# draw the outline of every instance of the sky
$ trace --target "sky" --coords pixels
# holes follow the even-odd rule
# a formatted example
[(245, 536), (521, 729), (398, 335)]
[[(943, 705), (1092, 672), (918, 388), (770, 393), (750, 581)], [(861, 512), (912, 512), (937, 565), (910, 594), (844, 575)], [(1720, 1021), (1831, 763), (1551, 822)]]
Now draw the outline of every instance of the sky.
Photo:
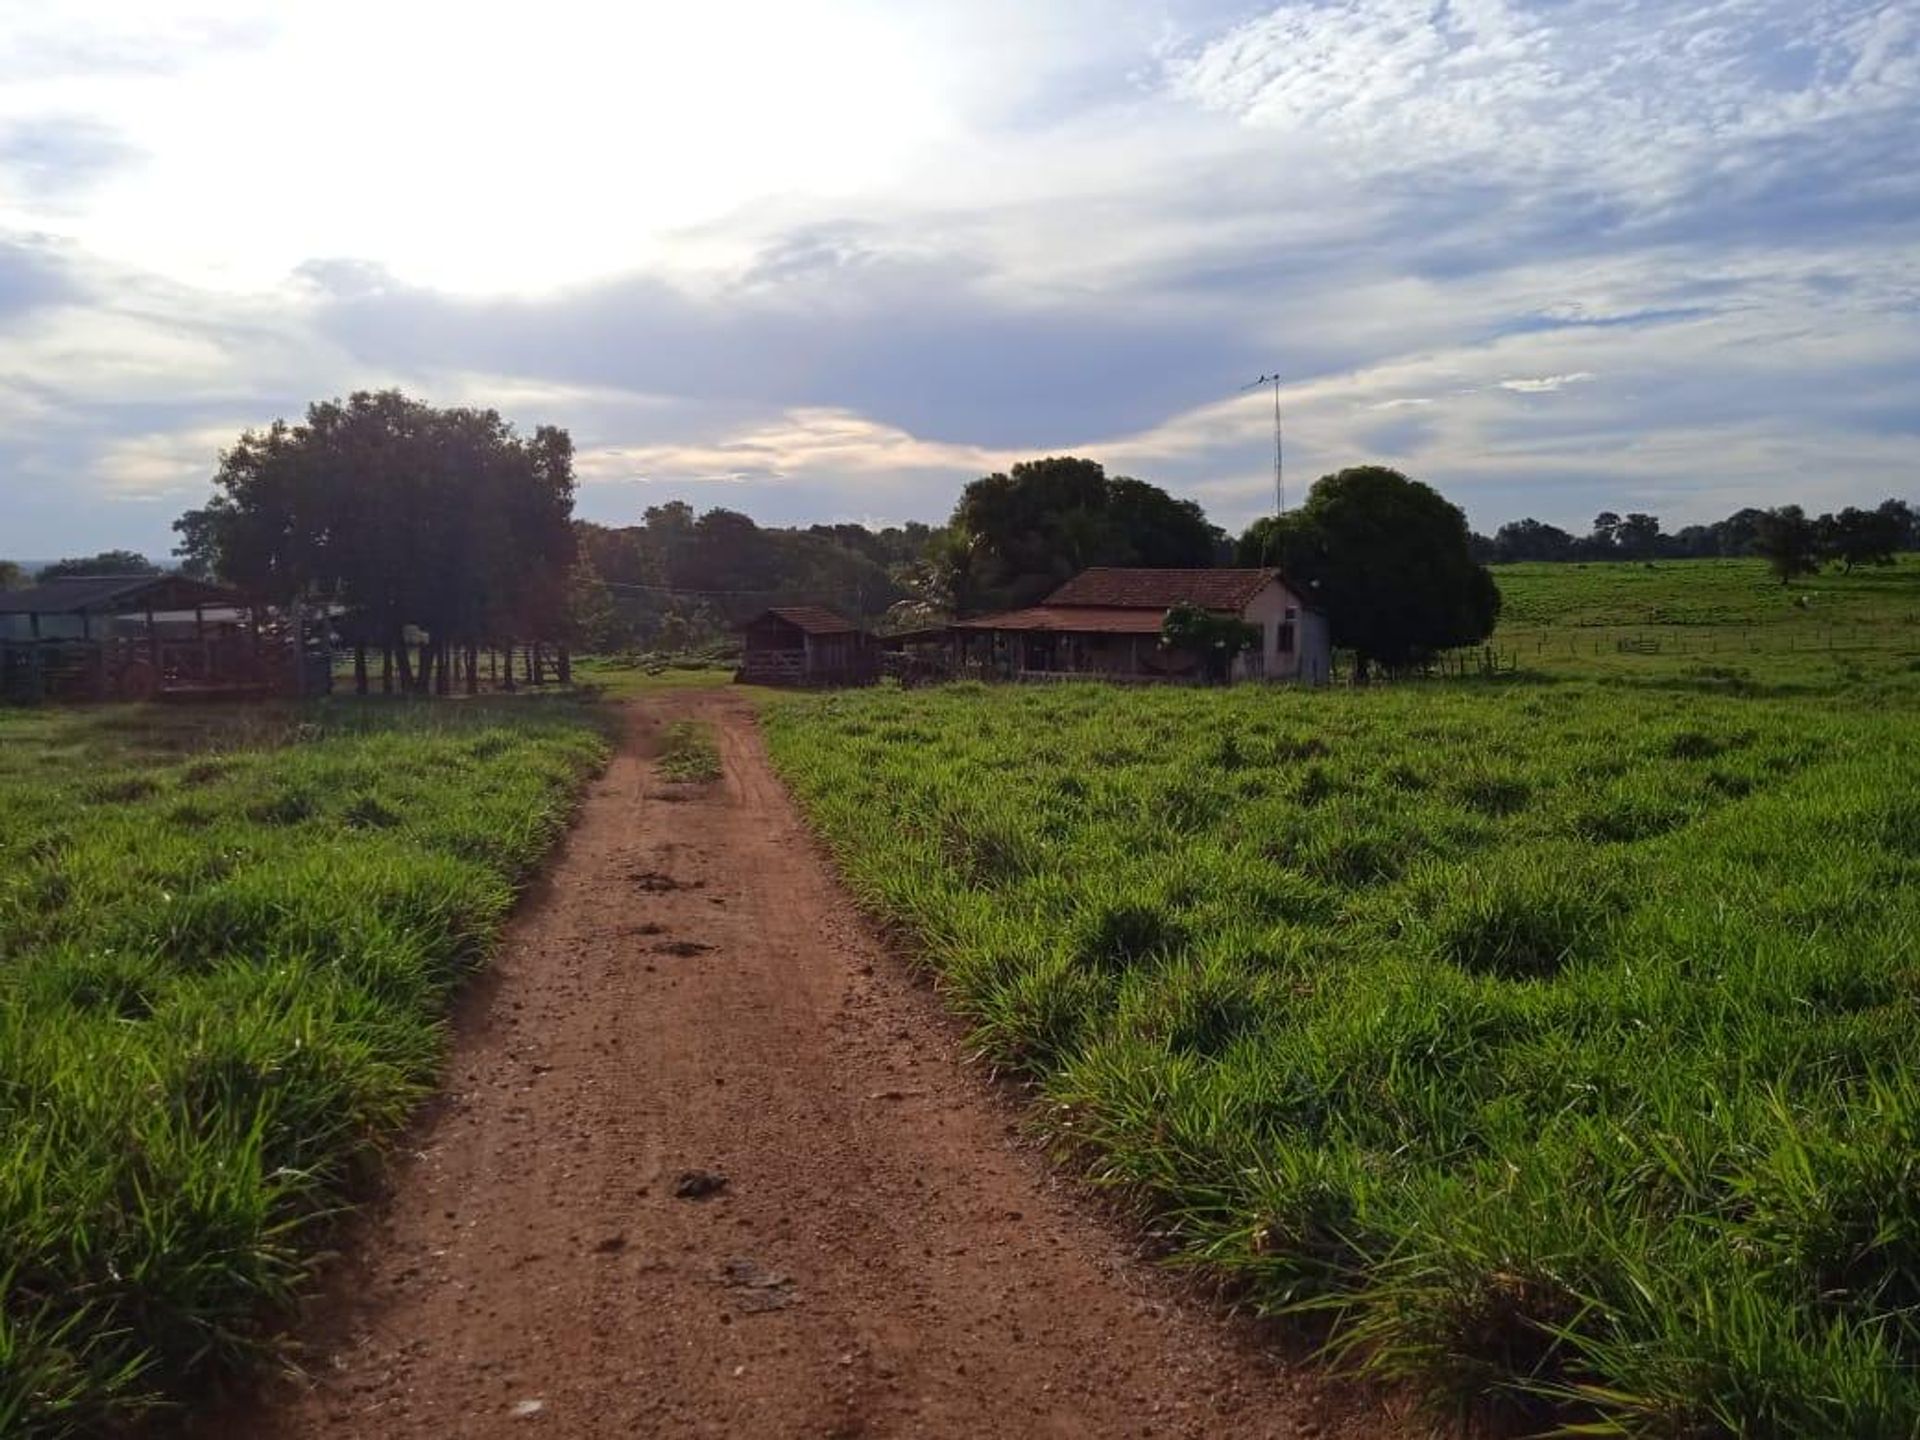
[(1672, 529), (1756, 503), (1837, 507), (1920, 490), (1920, 0), (729, 0), (729, 4), (382, 0), (0, 0), (0, 555), (46, 559), (121, 545), (163, 555), (174, 516), (204, 500), (223, 445), (314, 400), (380, 386), (572, 430), (582, 517), (623, 524), (670, 498), (743, 510), (765, 523), (942, 520), (967, 479), (1039, 454), (1080, 453), (1194, 499), (1231, 531), (1273, 508), (1272, 393), (1242, 385), (1279, 375), (1289, 498), (1344, 464), (1389, 463), (1439, 487), (1483, 530), (1526, 514), (1584, 531), (1597, 510), (1652, 510)]

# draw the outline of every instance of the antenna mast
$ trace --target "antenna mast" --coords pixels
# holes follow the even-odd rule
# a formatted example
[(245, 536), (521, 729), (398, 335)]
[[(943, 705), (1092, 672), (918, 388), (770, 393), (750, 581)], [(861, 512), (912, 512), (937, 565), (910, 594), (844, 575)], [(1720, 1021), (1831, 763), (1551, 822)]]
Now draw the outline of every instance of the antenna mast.
[(1242, 388), (1242, 392), (1271, 384), (1273, 388), (1274, 404), (1274, 428), (1275, 450), (1274, 475), (1276, 506), (1276, 514), (1284, 514), (1286, 510), (1284, 479), (1284, 452), (1282, 415), (1280, 393), (1281, 378), (1277, 373), (1263, 375)]

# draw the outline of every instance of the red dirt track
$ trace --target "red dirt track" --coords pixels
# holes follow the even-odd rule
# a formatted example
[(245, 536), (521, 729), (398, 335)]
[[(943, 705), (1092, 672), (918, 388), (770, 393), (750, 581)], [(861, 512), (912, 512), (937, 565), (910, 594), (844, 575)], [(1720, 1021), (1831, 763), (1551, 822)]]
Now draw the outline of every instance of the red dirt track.
[[(628, 742), (589, 796), (577, 827), (464, 1009), (444, 1088), (304, 1324), (307, 1378), (286, 1380), (222, 1433), (279, 1437), (696, 1436), (1410, 1436), (1408, 1421), (1261, 1348), (1254, 1328), (1222, 1319), (1132, 1253), (1122, 1233), (1018, 1135), (1017, 1110), (965, 1059), (957, 1028), (847, 900), (769, 768), (748, 702), (728, 692), (696, 692), (635, 705)], [(715, 725), (726, 769), (722, 782), (690, 791), (660, 783), (647, 756), (657, 726), (692, 714)], [(676, 1196), (681, 1177), (700, 1170), (727, 1180), (705, 1199)]]

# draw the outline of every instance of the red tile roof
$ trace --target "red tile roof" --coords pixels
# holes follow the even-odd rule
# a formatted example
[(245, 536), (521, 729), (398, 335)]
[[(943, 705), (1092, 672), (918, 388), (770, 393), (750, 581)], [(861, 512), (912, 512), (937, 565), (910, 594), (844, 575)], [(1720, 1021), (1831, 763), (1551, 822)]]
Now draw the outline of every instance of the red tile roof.
[(1207, 610), (1238, 613), (1268, 584), (1280, 578), (1275, 569), (1153, 569), (1096, 567), (1083, 572), (1046, 597), (1046, 607), (1089, 607), (1164, 611), (1179, 603), (1191, 603)]
[(1164, 615), (1161, 611), (1139, 608), (1046, 605), (956, 622), (955, 628), (978, 631), (1049, 631), (1054, 632), (1159, 635)]
[(773, 607), (759, 617), (774, 616), (811, 635), (822, 636), (855, 633), (858, 627), (833, 611), (821, 606), (801, 606)]

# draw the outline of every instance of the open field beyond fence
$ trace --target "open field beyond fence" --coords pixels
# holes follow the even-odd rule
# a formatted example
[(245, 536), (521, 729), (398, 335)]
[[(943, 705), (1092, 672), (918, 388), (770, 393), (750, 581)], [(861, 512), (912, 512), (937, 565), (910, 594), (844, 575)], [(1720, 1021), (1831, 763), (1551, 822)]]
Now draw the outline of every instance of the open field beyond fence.
[(1495, 1399), (1544, 1419), (1667, 1434), (1910, 1436), (1920, 1431), (1920, 1044), (1920, 683), (1895, 653), (1866, 670), (1796, 664), (1779, 650), (1747, 672), (1632, 654), (1630, 675), (1584, 679), (1549, 675), (1334, 690), (1129, 691), (1093, 686), (872, 692), (786, 701), (768, 713), (773, 752), (864, 901), (912, 937), (993, 1060), (1038, 1082), (1042, 1121), (1096, 1176), (1142, 1204), (1184, 1255), (1226, 1278), (1260, 1310), (1306, 1312), (1348, 1359), (1416, 1379), (1446, 1405)]
[(118, 1426), (255, 1357), (327, 1237), (327, 1218), (433, 1078), (443, 1042), (441, 1019), (452, 986), (487, 953), (517, 890), (564, 827), (577, 791), (606, 748), (588, 714), (565, 700), (437, 705), (401, 702), (212, 710), (116, 709), (0, 712), (0, 1435)]

